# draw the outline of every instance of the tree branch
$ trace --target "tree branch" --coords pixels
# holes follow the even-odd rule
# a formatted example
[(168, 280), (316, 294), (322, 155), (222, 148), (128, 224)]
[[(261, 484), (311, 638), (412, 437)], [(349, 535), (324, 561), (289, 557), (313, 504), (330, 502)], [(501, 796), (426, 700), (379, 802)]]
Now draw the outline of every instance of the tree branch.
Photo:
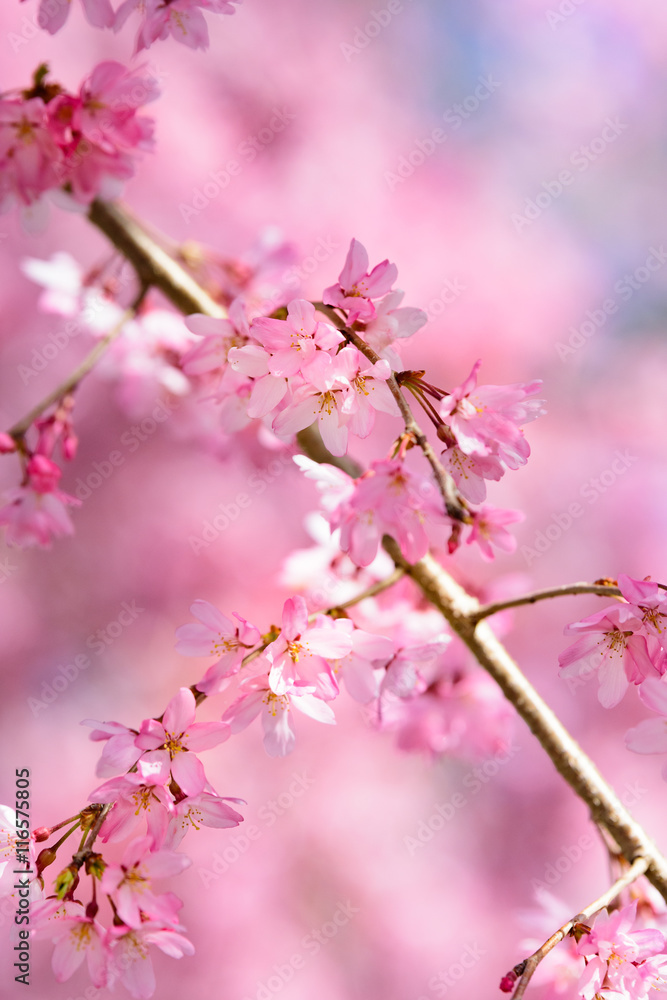
[(47, 409), (67, 394), (75, 389), (79, 383), (94, 367), (110, 345), (118, 336), (127, 322), (134, 317), (142, 302), (148, 290), (148, 284), (142, 284), (142, 288), (132, 304), (109, 332), (100, 340), (76, 369), (25, 416), (9, 429), (8, 434), (17, 441), (21, 439), (39, 416)]
[[(667, 901), (667, 862), (640, 825), (634, 820), (594, 765), (533, 687), (486, 623), (475, 618), (480, 610), (479, 603), (458, 584), (432, 556), (428, 555), (414, 565), (407, 563), (394, 539), (384, 536), (383, 545), (397, 566), (410, 576), (430, 603), (439, 609), (454, 631), (468, 647), (477, 660), (492, 676), (548, 754), (557, 770), (589, 808), (594, 821), (610, 833), (629, 864), (642, 857), (647, 861), (646, 876)], [(221, 309), (176, 262), (171, 260), (120, 207), (95, 204), (89, 218), (104, 231), (139, 270), (145, 281), (158, 285), (177, 307), (187, 312), (196, 310), (219, 317)], [(312, 430), (299, 436), (299, 443), (315, 461), (325, 461), (358, 476), (362, 470), (347, 458), (338, 460), (326, 453)]]
[(623, 890), (645, 873), (648, 863), (646, 858), (641, 857), (636, 859), (628, 871), (622, 876), (601, 896), (560, 928), (534, 953), (516, 968), (523, 966), (523, 970), (511, 1000), (521, 1000), (530, 981), (539, 964), (553, 948), (565, 938), (576, 924), (589, 918), (612, 902)]
[(586, 594), (614, 597), (621, 597), (621, 591), (616, 587), (610, 585), (592, 584), (582, 582), (538, 591), (509, 600), (496, 602), (482, 606), (470, 616), (472, 621), (478, 622), (485, 618), (507, 609), (524, 605), (533, 604), (539, 601), (560, 596)]

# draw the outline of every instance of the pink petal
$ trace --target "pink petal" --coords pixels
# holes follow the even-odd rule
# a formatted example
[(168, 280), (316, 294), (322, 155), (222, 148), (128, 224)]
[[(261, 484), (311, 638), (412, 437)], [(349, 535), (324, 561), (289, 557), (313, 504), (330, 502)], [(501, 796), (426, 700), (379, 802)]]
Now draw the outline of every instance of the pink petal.
[(291, 752), (295, 743), (295, 735), (290, 725), (290, 713), (275, 705), (267, 705), (262, 714), (262, 722), (264, 733), (263, 745), (268, 755), (272, 757), (284, 756)]
[(220, 722), (210, 722), (206, 723), (196, 723), (189, 727), (184, 741), (189, 750), (196, 752), (212, 748), (227, 740), (231, 734), (231, 730), (229, 724)]
[(368, 270), (369, 260), (367, 252), (364, 246), (354, 238), (351, 241), (345, 263), (339, 277), (341, 287), (346, 291), (351, 289), (356, 283), (360, 279), (365, 276)]
[(179, 787), (188, 795), (196, 795), (202, 792), (206, 785), (206, 777), (202, 763), (194, 753), (186, 752), (177, 753), (171, 763), (171, 772)]
[(284, 638), (290, 642), (306, 631), (308, 627), (308, 612), (306, 603), (304, 598), (300, 596), (295, 596), (285, 601), (282, 614), (282, 630)]
[(170, 734), (181, 734), (194, 722), (196, 709), (195, 697), (189, 688), (181, 687), (179, 691), (170, 701), (164, 713), (163, 724), (165, 731)]
[(650, 719), (643, 721), (626, 733), (625, 742), (628, 749), (636, 753), (644, 754), (667, 753), (667, 719)]
[(642, 701), (652, 710), (662, 715), (667, 716), (667, 683), (654, 677), (650, 677), (641, 684), (639, 691), (639, 695)]
[(331, 707), (326, 703), (312, 694), (305, 694), (297, 696), (292, 692), (291, 704), (294, 708), (319, 722), (330, 724), (335, 724), (335, 716)]

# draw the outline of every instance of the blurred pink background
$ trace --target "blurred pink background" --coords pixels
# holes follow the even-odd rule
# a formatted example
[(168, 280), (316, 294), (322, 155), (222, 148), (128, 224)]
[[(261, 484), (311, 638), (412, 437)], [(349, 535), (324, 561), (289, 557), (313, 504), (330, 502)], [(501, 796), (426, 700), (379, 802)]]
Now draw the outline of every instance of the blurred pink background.
[[(518, 574), (525, 589), (626, 572), (665, 581), (665, 417), (667, 265), (665, 8), (656, 0), (643, 3), (472, 0), (464, 6), (409, 0), (387, 19), (384, 1), (247, 0), (233, 17), (209, 17), (209, 53), (192, 53), (171, 41), (154, 45), (146, 58), (161, 82), (163, 97), (148, 109), (157, 121), (157, 147), (126, 188), (125, 201), (142, 218), (177, 241), (198, 240), (230, 256), (246, 253), (266, 227), (279, 229), (305, 263), (318, 245), (333, 248), (305, 283), (314, 298), (337, 277), (352, 235), (366, 244), (372, 261), (395, 260), (407, 303), (427, 309), (432, 321), (405, 348), (406, 367), (426, 368), (428, 380), (451, 388), (483, 357), (482, 384), (543, 379), (548, 414), (526, 429), (533, 453), (528, 465), (488, 491), (492, 504), (525, 509), (517, 552), (488, 565), (468, 550), (456, 559), (464, 578), (474, 583)], [(299, 718), (297, 750), (284, 761), (265, 757), (257, 724), (204, 758), (219, 793), (247, 798), (246, 823), (233, 831), (203, 830), (183, 845), (195, 863), (172, 887), (186, 901), (181, 917), (197, 950), (194, 959), (156, 959), (159, 1000), (184, 997), (386, 1000), (494, 995), (500, 976), (521, 957), (518, 911), (533, 906), (532, 887), (590, 831), (585, 809), (566, 788), (522, 723), (515, 726), (516, 754), (474, 795), (465, 780), (474, 762), (403, 755), (389, 736), (370, 731), (358, 707), (343, 695), (336, 706), (337, 729)], [(197, 556), (188, 541), (274, 457), (257, 446), (222, 460), (202, 451), (167, 421), (73, 513), (77, 533), (46, 552), (0, 549), (0, 640), (3, 674), (0, 801), (11, 802), (14, 767), (31, 767), (35, 825), (55, 822), (80, 808), (93, 786), (97, 750), (78, 723), (83, 718), (117, 719), (130, 725), (161, 711), (176, 687), (195, 683), (205, 664), (176, 655), (172, 635), (197, 596), (268, 628), (288, 595), (277, 579), (284, 556), (308, 543), (302, 517), (317, 505), (315, 490), (288, 468)], [(658, 760), (628, 754), (621, 737), (645, 713), (633, 693), (612, 713), (600, 708), (593, 683), (573, 692), (556, 675), (563, 625), (601, 607), (595, 600), (565, 599), (518, 612), (507, 643), (525, 670), (652, 834), (665, 844), (665, 789)], [(17, 373), (63, 321), (38, 312), (38, 289), (19, 272), (19, 260), (66, 250), (86, 267), (108, 255), (108, 246), (83, 218), (54, 209), (46, 232), (25, 236), (15, 215), (0, 217), (0, 262), (2, 269), (0, 428), (7, 428), (73, 368), (89, 346), (76, 339), (26, 385)], [(37, 5), (6, 0), (0, 12), (1, 88), (23, 86), (38, 63), (48, 60), (55, 78), (74, 88), (99, 59), (131, 57), (132, 29), (115, 36), (89, 28), (75, 4), (67, 28), (53, 38), (29, 28)], [(133, 421), (118, 407), (112, 385), (92, 375), (78, 394), (79, 455), (61, 482), (70, 491), (113, 451)], [(552, 886), (573, 914), (607, 887), (606, 861), (597, 840)], [(182, 209), (279, 111), (287, 125), (196, 215)], [(49, 944), (34, 949), (33, 996), (76, 999), (90, 986), (84, 969), (62, 986), (51, 978)], [(92, 664), (37, 716), (27, 704), (79, 653), (89, 651)], [(91, 653), (87, 641), (133, 601), (143, 610), (103, 651)], [(466, 802), (421, 848), (410, 850), (408, 840), (458, 791)], [(363, 458), (385, 453), (393, 431), (384, 423), (355, 452)], [(350, 916), (327, 943), (315, 950), (310, 935), (332, 920), (344, 903)], [(5, 945), (0, 956), (6, 996), (20, 996)], [(15, 459), (0, 464), (0, 486), (15, 485)], [(296, 954), (304, 967), (285, 973)]]

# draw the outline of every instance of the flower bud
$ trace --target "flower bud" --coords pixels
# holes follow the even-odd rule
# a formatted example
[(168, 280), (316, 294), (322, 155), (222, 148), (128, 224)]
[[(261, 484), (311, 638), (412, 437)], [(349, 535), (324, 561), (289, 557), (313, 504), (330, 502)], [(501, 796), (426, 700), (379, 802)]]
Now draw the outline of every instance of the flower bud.
[(42, 842), (48, 839), (51, 835), (52, 831), (48, 828), (44, 827), (39, 827), (41, 828), (36, 828), (33, 832), (33, 839), (37, 842)]
[(77, 865), (71, 865), (61, 871), (57, 877), (55, 884), (56, 894), (59, 899), (64, 899), (67, 895), (71, 895), (79, 884), (79, 875)]
[(56, 857), (56, 852), (50, 848), (44, 848), (39, 854), (36, 860), (36, 870), (39, 875), (44, 869), (55, 861)]

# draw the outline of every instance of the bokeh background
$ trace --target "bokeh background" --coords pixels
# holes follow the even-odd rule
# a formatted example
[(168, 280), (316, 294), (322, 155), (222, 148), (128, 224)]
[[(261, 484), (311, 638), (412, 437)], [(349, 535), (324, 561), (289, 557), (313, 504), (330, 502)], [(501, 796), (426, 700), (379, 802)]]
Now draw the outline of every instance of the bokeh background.
[[(305, 285), (314, 297), (336, 278), (352, 235), (365, 242), (372, 260), (395, 260), (408, 303), (427, 309), (431, 321), (405, 348), (406, 366), (427, 369), (430, 381), (451, 387), (482, 357), (482, 383), (542, 380), (549, 414), (528, 428), (531, 462), (490, 490), (491, 503), (526, 510), (516, 553), (487, 565), (469, 552), (458, 558), (459, 572), (473, 584), (507, 579), (527, 588), (625, 573), (665, 580), (665, 450), (667, 260), (665, 7), (656, 0), (638, 5), (611, 0), (470, 0), (464, 5), (425, 0), (370, 4), (361, 0), (248, 0), (233, 18), (209, 18), (211, 48), (205, 55), (167, 41), (147, 55), (164, 94), (150, 109), (157, 122), (157, 151), (144, 159), (124, 196), (133, 211), (176, 241), (197, 240), (232, 258), (281, 231), (303, 264), (319, 245), (331, 248)], [(159, 1000), (183, 997), (386, 1000), (493, 995), (501, 975), (521, 957), (519, 912), (534, 906), (535, 879), (547, 884), (573, 914), (607, 886), (605, 854), (590, 833), (588, 818), (521, 723), (515, 729), (516, 754), (476, 794), (470, 794), (470, 761), (406, 755), (367, 726), (359, 707), (341, 697), (336, 730), (300, 719), (296, 752), (281, 762), (265, 757), (257, 725), (207, 756), (207, 769), (219, 793), (247, 798), (246, 823), (255, 832), (205, 830), (185, 843), (195, 863), (172, 888), (186, 900), (182, 918), (198, 953), (180, 962), (157, 956)], [(55, 822), (79, 808), (94, 785), (97, 750), (77, 723), (87, 717), (136, 722), (160, 711), (177, 686), (195, 682), (204, 665), (175, 654), (172, 634), (198, 596), (268, 627), (288, 594), (278, 574), (288, 552), (308, 544), (302, 517), (317, 504), (314, 490), (288, 468), (228, 528), (196, 555), (188, 540), (273, 459), (263, 447), (202, 448), (173, 417), (149, 437), (74, 513), (76, 535), (45, 552), (1, 549), (0, 638), (3, 662), (0, 801), (11, 802), (14, 767), (32, 768), (35, 824)], [(599, 607), (595, 600), (567, 599), (518, 612), (507, 641), (525, 670), (659, 842), (665, 843), (665, 789), (658, 760), (628, 754), (622, 733), (644, 715), (633, 693), (612, 713), (598, 706), (594, 682), (572, 692), (556, 676), (563, 625)], [(74, 367), (89, 345), (76, 338), (27, 385), (18, 373), (63, 322), (38, 310), (38, 290), (19, 270), (20, 259), (65, 249), (86, 267), (108, 256), (106, 242), (81, 217), (54, 210), (47, 230), (28, 237), (14, 216), (0, 217), (0, 259), (2, 267), (0, 426), (9, 426)], [(131, 57), (132, 29), (115, 36), (89, 28), (75, 3), (67, 28), (53, 39), (29, 26), (37, 4), (4, 2), (0, 14), (1, 88), (24, 85), (39, 62), (49, 61), (54, 76), (73, 89), (100, 59)], [(92, 376), (78, 394), (80, 453), (62, 480), (67, 490), (109, 456), (135, 419), (119, 406), (113, 383)], [(189, 214), (196, 192), (268, 124), (278, 109), (288, 122), (206, 207)], [(33, 956), (33, 997), (90, 997), (85, 971), (59, 986), (50, 975), (47, 943)], [(29, 701), (82, 651), (92, 662), (46, 710), (32, 711)], [(458, 791), (466, 796), (455, 817), (418, 850), (405, 841)], [(131, 601), (144, 610), (104, 651), (93, 654), (88, 641)], [(342, 904), (353, 907), (349, 921), (317, 952), (305, 937), (332, 920)], [(357, 454), (384, 454), (392, 435), (385, 423)], [(5, 995), (16, 995), (9, 947), (0, 949)], [(1, 485), (15, 485), (15, 460), (9, 456), (0, 467)], [(304, 964), (287, 982), (279, 973), (296, 954)]]

